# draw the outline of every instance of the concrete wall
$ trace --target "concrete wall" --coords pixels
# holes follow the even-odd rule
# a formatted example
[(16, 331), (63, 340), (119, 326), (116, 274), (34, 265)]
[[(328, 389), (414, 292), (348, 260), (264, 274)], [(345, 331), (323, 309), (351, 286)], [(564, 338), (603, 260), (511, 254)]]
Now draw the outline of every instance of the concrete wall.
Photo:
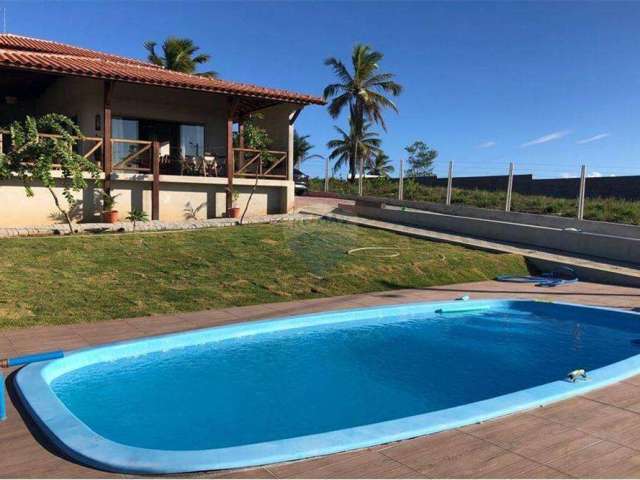
[(640, 240), (593, 233), (570, 231), (554, 228), (443, 214), (415, 211), (403, 211), (399, 209), (381, 208), (372, 207), (362, 202), (357, 202), (355, 209), (358, 216), (402, 224), (418, 226), (440, 231), (462, 234), (473, 237), (532, 246), (619, 261), (640, 265)]
[[(192, 91), (116, 82), (113, 90), (112, 105), (112, 117), (124, 117), (179, 122), (191, 124), (201, 124), (205, 126), (205, 149), (219, 154), (226, 154), (226, 114), (227, 102), (225, 96)], [(102, 136), (102, 130), (95, 130), (95, 117), (100, 115), (102, 124), (104, 85), (104, 81), (69, 77), (64, 77), (57, 80), (48, 88), (37, 102), (37, 114), (56, 112), (77, 118), (80, 128), (86, 136)]]
[[(187, 212), (198, 211), (197, 218), (202, 219), (221, 217), (225, 211), (225, 195), (226, 179), (189, 177), (161, 176), (160, 203), (160, 221), (182, 221), (188, 219)], [(48, 190), (36, 184), (33, 189), (34, 197), (27, 197), (23, 186), (18, 180), (0, 182), (0, 226), (9, 227), (43, 225), (60, 223), (61, 219)], [(118, 195), (116, 207), (123, 219), (132, 208), (142, 209), (151, 217), (151, 176), (118, 175), (113, 182), (113, 193)], [(280, 213), (290, 210), (294, 188), (288, 181), (261, 180), (249, 206), (246, 216), (254, 216)], [(74, 220), (85, 222), (100, 221), (101, 201), (99, 191), (91, 180), (89, 187), (82, 191), (73, 194), (78, 203), (72, 212)], [(238, 202), (243, 212), (255, 182), (245, 179), (236, 179), (235, 188), (240, 194)], [(65, 206), (68, 205), (62, 196), (62, 181), (58, 180), (58, 186), (54, 190)]]
[[(542, 195), (560, 198), (576, 198), (579, 190), (579, 178), (534, 179), (530, 173), (523, 175), (514, 175), (513, 191), (519, 193), (527, 195)], [(640, 176), (619, 176), (615, 177), (592, 177), (586, 179), (586, 194), (587, 198), (610, 197), (632, 200), (640, 200)], [(453, 177), (453, 188), (486, 190), (493, 191), (506, 191), (508, 178), (506, 175), (498, 176)], [(421, 184), (428, 186), (447, 187), (447, 177), (440, 178), (434, 177), (417, 177), (416, 180)]]
[(380, 201), (388, 205), (411, 208), (446, 214), (516, 223), (562, 229), (579, 229), (586, 232), (620, 236), (640, 239), (640, 226), (616, 223), (585, 220), (580, 221), (575, 218), (505, 211), (468, 206), (458, 204), (448, 205), (441, 203), (414, 201), (369, 197), (363, 197), (364, 199)]

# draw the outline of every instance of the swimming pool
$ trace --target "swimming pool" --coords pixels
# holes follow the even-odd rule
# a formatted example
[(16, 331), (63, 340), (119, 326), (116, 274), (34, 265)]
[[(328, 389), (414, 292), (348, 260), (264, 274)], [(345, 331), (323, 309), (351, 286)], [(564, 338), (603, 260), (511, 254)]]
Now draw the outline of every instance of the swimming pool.
[[(73, 458), (98, 468), (131, 473), (165, 473), (243, 467), (309, 457), (404, 439), (480, 421), (565, 398), (640, 373), (640, 317), (636, 313), (558, 303), (492, 300), (401, 305), (315, 314), (225, 326), (120, 343), (74, 352), (61, 359), (28, 365), (16, 377), (17, 390), (26, 407), (53, 442)], [(565, 380), (567, 372), (579, 368), (587, 369), (589, 381), (571, 383)]]

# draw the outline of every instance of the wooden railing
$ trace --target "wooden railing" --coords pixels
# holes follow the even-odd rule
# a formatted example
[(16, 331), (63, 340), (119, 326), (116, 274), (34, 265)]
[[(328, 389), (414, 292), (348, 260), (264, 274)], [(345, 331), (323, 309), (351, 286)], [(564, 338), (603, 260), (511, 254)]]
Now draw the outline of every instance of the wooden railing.
[[(284, 151), (269, 150), (265, 151), (248, 148), (234, 148), (234, 177), (246, 178), (288, 179), (288, 154)], [(153, 166), (153, 154), (152, 141), (112, 138), (112, 171), (143, 173), (151, 173)], [(87, 159), (93, 159), (100, 168), (104, 170), (103, 139), (99, 137), (74, 137), (77, 141), (77, 151)], [(173, 174), (207, 176), (226, 176), (224, 159), (221, 163), (215, 161), (215, 168), (209, 173), (205, 168), (205, 162), (201, 162), (202, 166), (193, 171), (181, 169)], [(10, 131), (0, 129), (0, 153), (7, 152), (10, 147)], [(63, 138), (59, 135), (48, 134), (39, 134), (44, 138)], [(60, 164), (53, 167), (59, 168)]]
[(267, 150), (265, 151), (247, 148), (233, 148), (234, 160), (234, 176), (239, 177), (259, 178), (288, 179), (288, 152)]
[[(112, 139), (112, 158), (114, 156), (112, 168), (113, 171), (120, 171), (146, 173), (151, 172), (152, 162), (152, 141), (147, 141), (124, 139)], [(122, 158), (116, 160), (115, 156), (121, 152), (117, 151), (124, 146), (127, 151)]]
[[(103, 139), (100, 137), (72, 137), (78, 141), (76, 145), (79, 153), (85, 158), (89, 159), (93, 157), (96, 164), (101, 166), (103, 155)], [(8, 153), (10, 146), (10, 130), (0, 129), (0, 153)], [(62, 138), (62, 135), (40, 133), (38, 137), (47, 138)], [(53, 164), (54, 168), (59, 168), (60, 164)]]
[[(117, 155), (118, 150), (118, 146), (129, 145), (126, 154), (113, 163), (112, 170), (117, 171), (122, 171), (146, 173), (151, 172), (152, 162), (152, 142), (124, 139), (111, 139), (113, 156)], [(72, 137), (77, 141), (76, 146), (78, 153), (88, 159), (93, 159), (100, 168), (104, 170), (103, 138), (99, 137), (77, 137)], [(8, 152), (10, 148), (10, 130), (0, 129), (0, 153), (4, 153)], [(62, 135), (40, 133), (38, 137), (47, 138), (62, 138)], [(60, 168), (60, 164), (53, 164), (54, 168)]]

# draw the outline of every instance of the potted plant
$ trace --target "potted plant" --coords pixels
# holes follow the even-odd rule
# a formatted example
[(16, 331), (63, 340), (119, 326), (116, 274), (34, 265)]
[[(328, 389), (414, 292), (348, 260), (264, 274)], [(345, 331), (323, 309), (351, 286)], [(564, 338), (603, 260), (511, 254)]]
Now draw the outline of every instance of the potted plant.
[(114, 209), (116, 202), (116, 198), (120, 195), (113, 195), (109, 192), (103, 191), (102, 196), (103, 201), (102, 218), (104, 223), (116, 223), (118, 220), (118, 211)]
[(240, 218), (240, 209), (238, 200), (239, 198), (239, 193), (235, 190), (232, 195), (232, 207), (228, 210), (227, 215), (230, 218)]

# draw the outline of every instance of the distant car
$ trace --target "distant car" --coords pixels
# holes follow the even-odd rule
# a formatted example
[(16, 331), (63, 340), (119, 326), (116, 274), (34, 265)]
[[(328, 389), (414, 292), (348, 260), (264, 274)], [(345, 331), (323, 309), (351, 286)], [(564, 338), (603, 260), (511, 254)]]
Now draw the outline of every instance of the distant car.
[(309, 176), (305, 174), (300, 170), (294, 167), (293, 174), (293, 178), (295, 186), (295, 193), (298, 195), (303, 195), (307, 193), (309, 189)]

